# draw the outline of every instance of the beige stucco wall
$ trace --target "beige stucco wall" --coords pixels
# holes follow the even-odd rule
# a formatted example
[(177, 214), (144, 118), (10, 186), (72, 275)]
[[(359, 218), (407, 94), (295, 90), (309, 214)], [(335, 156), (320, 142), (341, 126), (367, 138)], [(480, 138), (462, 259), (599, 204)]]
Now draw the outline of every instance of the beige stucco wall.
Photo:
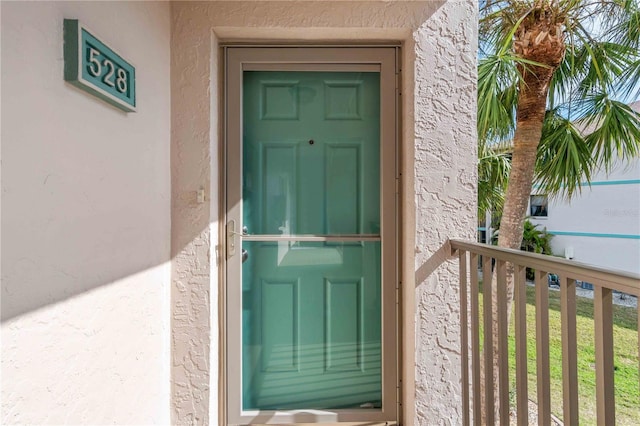
[[(171, 298), (172, 357), (171, 361), (172, 391), (172, 422), (176, 424), (216, 424), (218, 413), (219, 348), (218, 317), (218, 211), (219, 207), (218, 182), (218, 131), (218, 58), (216, 54), (216, 38), (210, 29), (200, 23), (201, 16), (182, 12), (181, 5), (172, 4), (172, 47), (171, 68), (172, 120), (171, 167), (172, 189), (172, 275)], [(204, 190), (205, 198), (202, 203), (197, 201), (198, 190)]]
[(414, 101), (415, 115), (414, 133), (415, 225), (416, 338), (416, 424), (429, 425), (437, 418), (439, 424), (460, 424), (462, 420), (461, 389), (458, 262), (449, 261), (434, 269), (449, 253), (448, 247), (443, 245), (448, 238), (461, 238), (474, 241), (476, 222), (476, 97), (476, 60), (477, 48), (476, 31), (477, 19), (475, 2), (453, 1), (441, 8), (413, 34), (416, 45)]
[[(169, 417), (170, 153), (170, 8), (168, 3), (124, 2), (1, 2), (2, 137), (2, 424), (168, 424)], [(63, 82), (63, 18), (78, 18), (99, 37), (136, 66), (138, 113), (127, 114)]]
[[(336, 42), (390, 40), (403, 41), (402, 145), (403, 171), (403, 257), (404, 349), (404, 425), (455, 424), (461, 423), (457, 267), (455, 262), (447, 260), (446, 238), (475, 238), (476, 139), (475, 130), (477, 20), (476, 3), (472, 0), (450, 1), (216, 1), (204, 3), (181, 2), (172, 4), (172, 180), (173, 184), (172, 235), (173, 266), (172, 301), (173, 356), (172, 421), (177, 424), (217, 424), (224, 414), (218, 410), (221, 389), (219, 261), (218, 150), (220, 75), (218, 41), (325, 41)], [(196, 191), (203, 187), (210, 198), (203, 204), (196, 203)]]

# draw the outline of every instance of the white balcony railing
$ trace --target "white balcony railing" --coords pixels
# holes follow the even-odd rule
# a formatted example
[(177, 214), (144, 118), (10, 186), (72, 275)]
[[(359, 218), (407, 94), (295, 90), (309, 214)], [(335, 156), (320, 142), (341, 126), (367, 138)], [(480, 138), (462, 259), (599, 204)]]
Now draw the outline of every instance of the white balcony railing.
[[(529, 268), (535, 269), (535, 303), (537, 414), (539, 425), (551, 425), (551, 393), (550, 388), (548, 272), (559, 276), (562, 359), (562, 417), (565, 425), (579, 424), (576, 325), (576, 280), (592, 283), (594, 287), (594, 306), (596, 413), (598, 425), (614, 425), (616, 419), (614, 392), (613, 290), (640, 297), (640, 275), (607, 270), (559, 258), (452, 239), (450, 248), (460, 259), (460, 281), (463, 413), (465, 424), (506, 425), (510, 423), (508, 332), (507, 262), (513, 265), (514, 279), (513, 314), (515, 322), (515, 389), (515, 402), (518, 425), (528, 425), (529, 404), (527, 355), (526, 292), (525, 270)], [(494, 348), (494, 333), (497, 339), (497, 363), (492, 350), (481, 350), (480, 297), (480, 274), (482, 279), (483, 304), (482, 308), (483, 348)], [(497, 306), (493, 307), (492, 291), (496, 291)], [(486, 410), (481, 409), (481, 398), (485, 399)], [(476, 266), (481, 264), (481, 272), (476, 274)], [(492, 282), (494, 263), (496, 283)], [(482, 411), (486, 412), (486, 419), (482, 420)], [(484, 380), (484, 393), (480, 381)], [(493, 333), (486, 330), (498, 330)]]

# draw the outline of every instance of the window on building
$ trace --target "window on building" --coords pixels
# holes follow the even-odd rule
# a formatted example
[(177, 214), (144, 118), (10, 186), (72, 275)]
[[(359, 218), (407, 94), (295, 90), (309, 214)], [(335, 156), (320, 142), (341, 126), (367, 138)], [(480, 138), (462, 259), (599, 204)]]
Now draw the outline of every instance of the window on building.
[(548, 217), (548, 195), (530, 195), (530, 215), (533, 217)]

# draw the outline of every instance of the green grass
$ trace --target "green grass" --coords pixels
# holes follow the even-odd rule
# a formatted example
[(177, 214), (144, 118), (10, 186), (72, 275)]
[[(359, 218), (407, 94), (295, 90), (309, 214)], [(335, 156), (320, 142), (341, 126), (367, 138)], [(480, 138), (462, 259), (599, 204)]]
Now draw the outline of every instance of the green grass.
[[(637, 309), (614, 305), (614, 347), (616, 423), (620, 425), (640, 425), (640, 380), (638, 358)], [(596, 424), (595, 367), (593, 305), (593, 300), (585, 298), (577, 297), (577, 341), (579, 409), (580, 425)], [(561, 338), (560, 291), (549, 291), (550, 372), (551, 382), (551, 406), (553, 414), (562, 419), (562, 355)], [(528, 385), (529, 399), (536, 401), (536, 359), (535, 316), (535, 288), (527, 286), (527, 341), (528, 363)], [(512, 316), (509, 337), (509, 346), (510, 358), (509, 362), (511, 389), (515, 389), (515, 344), (514, 321)], [(515, 396), (511, 399), (515, 405)]]

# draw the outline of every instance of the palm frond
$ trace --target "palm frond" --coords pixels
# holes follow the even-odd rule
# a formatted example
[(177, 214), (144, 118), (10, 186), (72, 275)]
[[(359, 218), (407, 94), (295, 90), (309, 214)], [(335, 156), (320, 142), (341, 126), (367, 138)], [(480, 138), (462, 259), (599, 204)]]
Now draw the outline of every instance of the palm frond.
[(581, 189), (581, 182), (585, 180), (590, 181), (590, 172), (593, 166), (593, 158), (585, 140), (579, 130), (571, 120), (558, 114), (556, 109), (548, 112), (545, 118), (542, 137), (538, 150), (535, 181), (541, 192), (568, 198)]
[(518, 74), (516, 63), (510, 55), (493, 55), (480, 59), (478, 69), (478, 111), (477, 122), (479, 138), (484, 141), (495, 139), (506, 139), (513, 133), (515, 122), (515, 107), (517, 103), (517, 90)]
[(607, 38), (611, 41), (620, 44), (625, 44), (632, 48), (637, 52), (640, 50), (640, 3), (636, 0), (620, 0), (620, 13), (617, 20), (612, 20), (613, 23), (607, 32)]
[(633, 50), (628, 46), (614, 43), (595, 40), (589, 40), (582, 38), (582, 44), (577, 53), (577, 61), (578, 67), (574, 72), (576, 73), (583, 72), (582, 80), (577, 88), (580, 96), (583, 97), (595, 91), (600, 92), (612, 92), (622, 84), (620, 77), (621, 77), (633, 58)]
[(635, 86), (629, 82), (638, 75), (628, 71), (639, 58), (640, 16), (638, 12), (638, 0), (566, 0), (562, 2), (568, 7), (574, 7), (567, 14), (565, 25), (566, 42), (567, 48), (563, 62), (554, 75), (550, 92), (550, 107), (554, 108), (563, 103), (571, 103), (595, 92), (616, 93), (631, 92), (624, 95), (631, 96)]
[(549, 98), (549, 108), (554, 109), (567, 102), (567, 98), (575, 91), (575, 88), (579, 87), (587, 71), (586, 55), (584, 55), (583, 50), (576, 45), (574, 38), (574, 34), (569, 34), (568, 37), (567, 49), (564, 58), (555, 72), (550, 83)]
[(618, 158), (627, 159), (640, 157), (640, 114), (624, 103), (610, 98), (604, 94), (598, 94), (585, 98), (581, 111), (583, 115), (581, 122), (586, 126), (587, 135), (585, 139), (592, 156), (607, 172)]
[(621, 77), (623, 83), (620, 92), (621, 96), (625, 98), (632, 99), (636, 99), (640, 98), (640, 58), (639, 58), (630, 64)]
[(515, 33), (522, 22), (533, 9), (534, 4), (534, 0), (481, 0), (479, 14), (479, 32), (481, 44), (482, 42), (490, 44), (496, 47), (496, 51), (506, 52), (510, 48)]
[(482, 144), (479, 145), (478, 177), (478, 206), (479, 212), (500, 210), (504, 200), (505, 191), (511, 167), (511, 156), (509, 150), (501, 150)]

